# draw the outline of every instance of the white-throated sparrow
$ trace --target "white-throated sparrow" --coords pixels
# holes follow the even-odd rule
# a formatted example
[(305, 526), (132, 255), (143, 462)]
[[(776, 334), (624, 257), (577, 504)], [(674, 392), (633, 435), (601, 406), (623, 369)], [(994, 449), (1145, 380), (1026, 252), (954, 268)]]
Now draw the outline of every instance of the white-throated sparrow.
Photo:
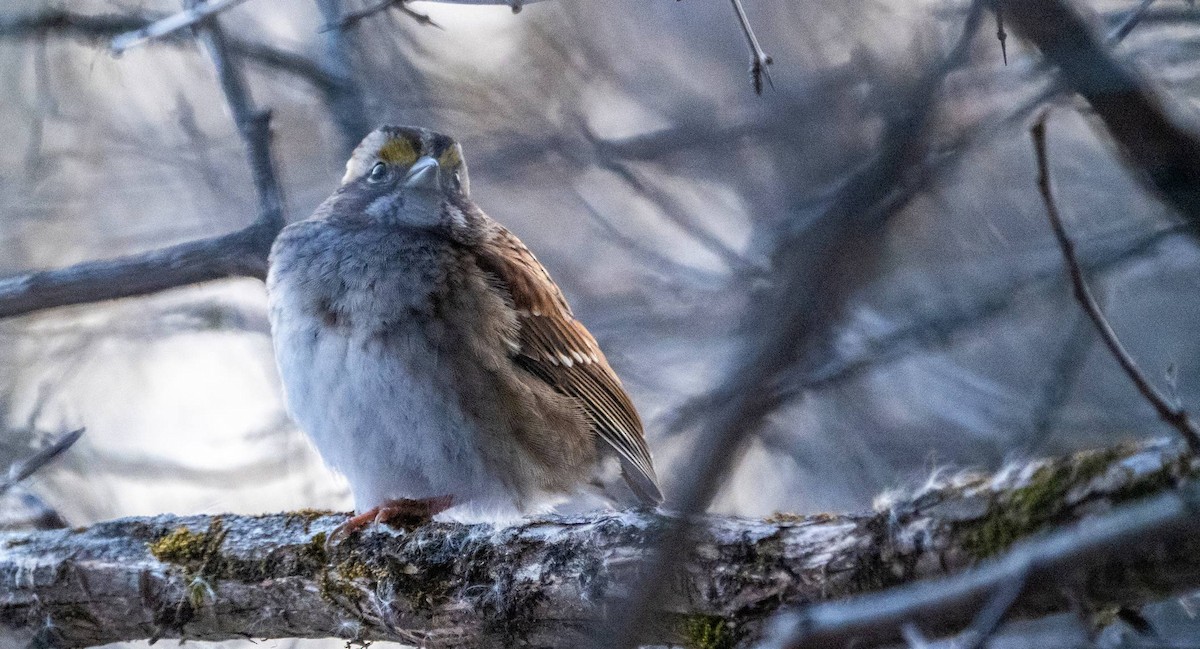
[(359, 514), (354, 525), (406, 514), (429, 515), (454, 504), (480, 511), (525, 512), (590, 482), (606, 457), (619, 460), (626, 483), (645, 504), (658, 504), (662, 499), (637, 412), (591, 334), (574, 317), (562, 293), (536, 258), (514, 235), (481, 211), (469, 198), (467, 172), (459, 144), (445, 135), (419, 128), (387, 126), (370, 133), (354, 151), (340, 186), (308, 219), (285, 227), (272, 248), (268, 285), (273, 341), (289, 409), (329, 465), (347, 476)]

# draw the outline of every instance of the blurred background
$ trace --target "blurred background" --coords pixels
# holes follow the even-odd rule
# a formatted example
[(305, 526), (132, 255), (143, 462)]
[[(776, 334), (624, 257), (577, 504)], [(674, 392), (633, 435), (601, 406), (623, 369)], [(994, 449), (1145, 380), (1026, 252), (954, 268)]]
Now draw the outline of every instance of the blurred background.
[[(729, 3), (722, 0), (552, 0), (523, 8), (412, 3), (441, 28), (386, 10), (339, 31), (320, 31), (338, 5), (345, 14), (369, 2), (256, 1), (230, 9), (221, 19), (259, 105), (269, 107), (288, 220), (302, 219), (336, 187), (352, 143), (378, 123), (419, 124), (455, 135), (464, 145), (475, 200), (535, 250), (605, 350), (647, 422), (647, 435), (668, 491), (701, 426), (740, 388), (763, 391), (747, 448), (713, 510), (746, 515), (867, 509), (880, 491), (921, 481), (939, 466), (993, 468), (1008, 460), (1170, 434), (1118, 369), (1073, 301), (1037, 190), (1028, 125), (1047, 105), (1051, 170), (1061, 210), (1112, 325), (1149, 375), (1183, 404), (1200, 405), (1200, 337), (1196, 336), (1200, 254), (1178, 216), (1138, 182), (1085, 104), (1057, 92), (1036, 51), (1010, 36), (1005, 66), (990, 12), (958, 53), (968, 2), (896, 0), (747, 0), (746, 11), (774, 65), (762, 97), (752, 87), (745, 41)], [(64, 431), (86, 425), (83, 441), (30, 482), (29, 492), (73, 526), (126, 515), (281, 511), (300, 507), (350, 509), (346, 485), (327, 471), (283, 411), (260, 282), (241, 278), (0, 321), (0, 467)], [(240, 229), (253, 220), (257, 204), (243, 148), (208, 59), (188, 37), (110, 55), (106, 37), (71, 27), (29, 28), (29, 20), (64, 8), (81, 17), (159, 16), (179, 10), (175, 2), (8, 0), (0, 12), (0, 277), (136, 252)], [(1184, 107), (1195, 102), (1200, 76), (1200, 14), (1182, 0), (1161, 0), (1116, 48)], [(738, 386), (737, 379), (765, 332), (795, 325), (795, 345), (763, 386)], [(1101, 33), (1111, 30), (1138, 2), (1088, 2)], [(1175, 603), (1161, 614), (1187, 619)], [(803, 322), (780, 321), (799, 307)], [(344, 75), (331, 91), (328, 70)]]

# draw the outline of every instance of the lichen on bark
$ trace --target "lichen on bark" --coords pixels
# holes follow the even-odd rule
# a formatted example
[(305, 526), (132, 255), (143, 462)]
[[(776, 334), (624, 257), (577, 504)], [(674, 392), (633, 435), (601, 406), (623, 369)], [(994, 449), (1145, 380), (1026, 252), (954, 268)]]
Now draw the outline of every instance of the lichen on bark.
[[(630, 511), (530, 519), (508, 527), (436, 523), (407, 531), (374, 526), (326, 549), (327, 536), (346, 516), (312, 512), (261, 516), (157, 517), (106, 522), (87, 529), (0, 536), (0, 632), (51, 634), (53, 646), (72, 647), (152, 637), (216, 640), (240, 637), (341, 637), (357, 640), (393, 640), (436, 647), (570, 646), (580, 644), (637, 576), (640, 560), (657, 539), (665, 520), (662, 512)], [(777, 515), (765, 520), (713, 517), (703, 520), (682, 563), (651, 640), (709, 649), (744, 645), (756, 637), (764, 620), (782, 607), (839, 598), (960, 571), (1030, 535), (1104, 511), (1120, 503), (1165, 490), (1196, 472), (1175, 444), (1153, 443), (1012, 465), (994, 474), (946, 474), (916, 491), (893, 496), (871, 513), (840, 515)], [(1188, 562), (1190, 541), (1166, 549), (1149, 542), (1143, 555), (1100, 557), (1084, 576), (1088, 605), (1134, 604), (1200, 585), (1200, 566)], [(1066, 606), (1059, 594), (1016, 604), (1017, 614), (1040, 614)]]

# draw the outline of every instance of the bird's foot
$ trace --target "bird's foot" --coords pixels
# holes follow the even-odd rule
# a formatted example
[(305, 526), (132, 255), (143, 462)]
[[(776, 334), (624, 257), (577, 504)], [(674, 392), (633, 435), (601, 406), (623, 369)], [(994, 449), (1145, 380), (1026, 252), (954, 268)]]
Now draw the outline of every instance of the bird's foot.
[(379, 506), (352, 517), (337, 527), (329, 534), (326, 545), (331, 546), (372, 523), (383, 524), (407, 529), (419, 526), (428, 522), (437, 514), (451, 507), (453, 503), (453, 496), (447, 495), (424, 499), (402, 499), (390, 500)]

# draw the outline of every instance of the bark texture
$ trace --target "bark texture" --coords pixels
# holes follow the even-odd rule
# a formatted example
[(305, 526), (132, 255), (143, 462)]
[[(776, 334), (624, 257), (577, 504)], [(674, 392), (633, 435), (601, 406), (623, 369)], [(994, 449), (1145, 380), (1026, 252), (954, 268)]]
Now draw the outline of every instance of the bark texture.
[[(622, 596), (642, 568), (639, 558), (664, 527), (664, 516), (642, 510), (528, 520), (509, 527), (436, 523), (410, 530), (373, 527), (329, 549), (324, 540), (345, 514), (302, 512), (260, 516), (162, 516), (116, 520), (81, 529), (0, 535), (0, 635), (19, 635), (44, 646), (78, 647), (143, 638), (227, 639), (337, 636), (362, 640), (386, 639), (439, 647), (582, 646), (612, 598)], [(743, 645), (758, 637), (763, 620), (781, 607), (840, 598), (961, 571), (1027, 537), (1101, 513), (1128, 501), (1169, 491), (1196, 471), (1177, 443), (1163, 442), (1082, 453), (1064, 458), (1015, 464), (993, 475), (958, 473), (934, 480), (918, 491), (881, 499), (875, 511), (848, 515), (777, 515), (761, 521), (713, 516), (698, 527), (695, 547), (687, 553), (663, 602), (653, 640), (707, 648)], [(1062, 579), (1092, 607), (1140, 603), (1200, 587), (1200, 554), (1190, 528), (1149, 530), (1144, 544), (1096, 552)], [(1013, 615), (1041, 615), (1069, 607), (1066, 598), (1052, 587), (1032, 589), (1014, 605)], [(938, 620), (938, 628), (953, 629), (957, 620)]]

